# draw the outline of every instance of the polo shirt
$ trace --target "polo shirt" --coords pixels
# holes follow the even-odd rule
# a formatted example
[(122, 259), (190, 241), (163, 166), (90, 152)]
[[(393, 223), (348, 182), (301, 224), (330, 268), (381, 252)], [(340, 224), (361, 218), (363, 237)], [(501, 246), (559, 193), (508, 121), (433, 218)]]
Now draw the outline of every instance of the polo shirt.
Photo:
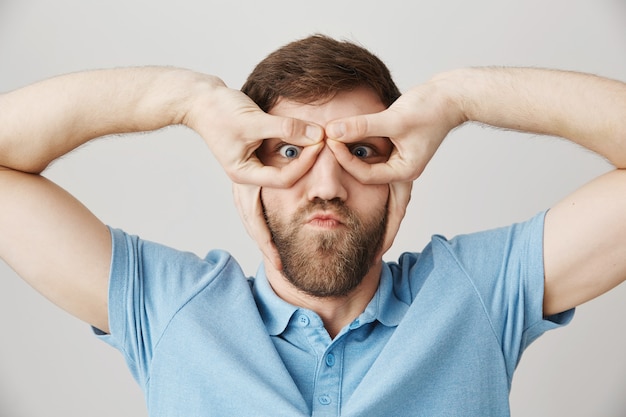
[(110, 334), (96, 334), (123, 354), (130, 370), (144, 392), (151, 417), (262, 416), (509, 416), (508, 398), (513, 373), (525, 348), (544, 332), (570, 321), (573, 311), (543, 319), (543, 212), (528, 221), (489, 231), (465, 235), (449, 240), (436, 235), (420, 253), (404, 253), (397, 261), (384, 263), (377, 292), (362, 313), (331, 340), (317, 313), (285, 302), (272, 291), (261, 266), (254, 278), (248, 278), (228, 252), (212, 250), (204, 259), (112, 229), (113, 251), (109, 289)]

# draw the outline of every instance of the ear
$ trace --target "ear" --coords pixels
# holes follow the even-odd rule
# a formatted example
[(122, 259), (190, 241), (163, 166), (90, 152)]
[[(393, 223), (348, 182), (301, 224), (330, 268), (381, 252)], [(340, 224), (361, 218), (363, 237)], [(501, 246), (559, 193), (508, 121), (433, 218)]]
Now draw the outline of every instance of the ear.
[(264, 216), (261, 198), (261, 187), (255, 185), (241, 184), (233, 183), (233, 195), (239, 214), (248, 233), (255, 241), (262, 252), (266, 261), (270, 263), (278, 271), (282, 270), (282, 264), (277, 250), (274, 244)]

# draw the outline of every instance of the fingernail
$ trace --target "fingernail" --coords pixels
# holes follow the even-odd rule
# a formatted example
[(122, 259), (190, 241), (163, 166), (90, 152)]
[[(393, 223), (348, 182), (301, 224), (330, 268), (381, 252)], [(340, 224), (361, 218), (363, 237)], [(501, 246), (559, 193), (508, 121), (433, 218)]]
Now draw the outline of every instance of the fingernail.
[(320, 127), (316, 125), (307, 125), (305, 132), (306, 137), (313, 140), (317, 141), (321, 138), (323, 133), (321, 127)]
[(329, 126), (327, 126), (327, 132), (329, 136), (330, 137), (335, 139), (338, 138), (342, 137), (345, 133), (346, 129), (346, 127), (344, 123), (338, 122), (340, 123), (334, 123)]

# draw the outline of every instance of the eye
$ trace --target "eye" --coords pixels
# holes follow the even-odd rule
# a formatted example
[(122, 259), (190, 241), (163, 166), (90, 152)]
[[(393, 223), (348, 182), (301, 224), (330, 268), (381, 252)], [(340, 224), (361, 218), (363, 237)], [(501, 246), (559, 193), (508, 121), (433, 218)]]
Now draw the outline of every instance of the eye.
[(373, 156), (375, 153), (372, 147), (364, 145), (358, 145), (350, 149), (352, 153), (352, 154), (357, 157), (363, 159)]
[(284, 144), (280, 146), (279, 145), (278, 152), (281, 156), (286, 158), (289, 159), (293, 159), (297, 158), (300, 154), (302, 148), (295, 145), (288, 144)]

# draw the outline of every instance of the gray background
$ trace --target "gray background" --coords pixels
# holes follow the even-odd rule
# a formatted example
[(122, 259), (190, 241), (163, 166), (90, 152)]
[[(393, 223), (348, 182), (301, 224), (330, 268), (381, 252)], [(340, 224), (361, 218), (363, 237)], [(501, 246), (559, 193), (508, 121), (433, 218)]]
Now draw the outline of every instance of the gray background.
[[(437, 72), (458, 67), (484, 65), (514, 65), (562, 68), (590, 72), (626, 81), (626, 3), (620, 0), (430, 1), (186, 1), (0, 0), (0, 91), (7, 91), (52, 75), (86, 69), (149, 64), (179, 66), (219, 75), (232, 87), (239, 88), (252, 67), (270, 51), (291, 40), (317, 32), (358, 41), (378, 54), (389, 65), (401, 89), (426, 81)], [(229, 182), (203, 144), (193, 132), (175, 126), (153, 134), (133, 135), (131, 140), (107, 139), (88, 145), (55, 164), (46, 174), (73, 193), (105, 222), (141, 236), (200, 254), (215, 246), (232, 252), (252, 276), (261, 257), (240, 223), (231, 198)], [(521, 221), (550, 206), (584, 182), (610, 168), (603, 160), (564, 141), (469, 126), (452, 133), (416, 185), (406, 221), (387, 259), (393, 259), (404, 250), (420, 250), (433, 233), (452, 235)], [(121, 355), (91, 336), (89, 328), (48, 303), (0, 262), (0, 417), (64, 416), (146, 416), (141, 392), (126, 370)], [(531, 346), (520, 363), (512, 391), (513, 416), (622, 416), (626, 414), (626, 339), (624, 332), (626, 289), (623, 285), (611, 293), (580, 307), (571, 326), (548, 334)]]

